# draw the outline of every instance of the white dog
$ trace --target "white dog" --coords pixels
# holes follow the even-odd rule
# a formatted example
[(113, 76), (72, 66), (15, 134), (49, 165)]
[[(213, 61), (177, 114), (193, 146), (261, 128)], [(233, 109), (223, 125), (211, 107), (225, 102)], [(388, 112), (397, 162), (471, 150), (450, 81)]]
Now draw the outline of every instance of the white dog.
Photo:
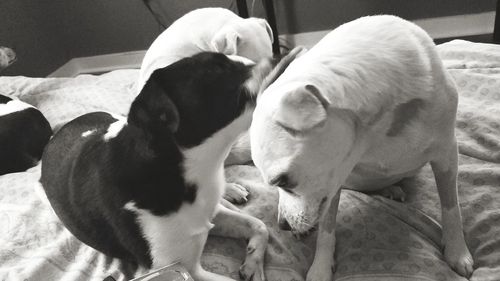
[(268, 183), (279, 187), (279, 221), (281, 228), (304, 234), (319, 222), (318, 237), (314, 261), (307, 275), (307, 281), (331, 280), (335, 241), (335, 224), (341, 185), (360, 191), (369, 191), (388, 186), (416, 173), (429, 161), (434, 173), (442, 207), (444, 255), (450, 266), (464, 277), (470, 275), (473, 269), (473, 260), (465, 243), (457, 194), (457, 144), (454, 131), (457, 102), (457, 93), (453, 80), (443, 67), (432, 40), (422, 29), (411, 23), (393, 16), (364, 17), (341, 26), (330, 33), (308, 52), (293, 62), (278, 80), (265, 91), (258, 101), (250, 131), (252, 158)]
[(154, 71), (186, 57), (191, 56), (203, 51), (209, 51), (222, 53), (226, 55), (236, 55), (257, 62), (263, 59), (272, 57), (272, 44), (273, 36), (272, 31), (266, 20), (258, 18), (251, 18), (243, 19), (229, 10), (222, 8), (202, 8), (190, 12), (177, 20), (162, 33), (152, 44), (148, 50), (142, 62), (138, 86), (139, 91)]

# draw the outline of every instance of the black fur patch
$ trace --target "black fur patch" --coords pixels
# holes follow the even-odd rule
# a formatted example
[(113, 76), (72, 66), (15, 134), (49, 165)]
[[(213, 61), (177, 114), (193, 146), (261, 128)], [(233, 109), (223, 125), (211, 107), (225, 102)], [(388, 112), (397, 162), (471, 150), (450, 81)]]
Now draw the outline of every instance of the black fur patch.
[[(171, 103), (175, 108), (179, 117), (178, 128), (173, 131), (176, 141), (181, 147), (188, 148), (198, 145), (217, 131), (227, 125), (242, 113), (249, 100), (250, 96), (242, 85), (250, 76), (250, 68), (241, 63), (232, 61), (223, 54), (204, 52), (189, 58), (184, 59), (166, 68), (155, 71), (138, 97), (132, 105), (129, 117), (129, 124), (135, 124), (141, 128), (148, 128), (152, 131), (163, 131), (168, 124), (161, 122), (161, 114), (166, 113), (160, 109), (172, 110), (171, 106), (160, 106), (158, 105)], [(174, 118), (168, 114), (169, 122)]]

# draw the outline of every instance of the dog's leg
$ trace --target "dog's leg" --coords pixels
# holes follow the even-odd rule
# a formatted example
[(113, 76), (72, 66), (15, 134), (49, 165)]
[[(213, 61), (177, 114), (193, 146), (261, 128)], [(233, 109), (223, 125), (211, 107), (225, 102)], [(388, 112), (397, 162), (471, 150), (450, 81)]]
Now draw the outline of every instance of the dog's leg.
[(238, 138), (231, 148), (229, 154), (225, 160), (224, 166), (239, 165), (247, 164), (252, 161), (251, 154), (250, 141), (248, 131), (242, 135)]
[(241, 210), (239, 209), (229, 201), (223, 198), (222, 200), (221, 198), (220, 204), (225, 207), (236, 212), (241, 212)]
[(235, 204), (242, 204), (247, 202), (248, 200), (249, 191), (243, 186), (239, 184), (235, 183), (231, 183), (227, 182), (225, 185), (225, 191), (223, 196), (225, 200)]
[(211, 231), (210, 234), (226, 237), (239, 238), (246, 238), (248, 241), (246, 258), (240, 269), (240, 277), (244, 280), (249, 280), (258, 281), (265, 280), (264, 269), (264, 256), (268, 241), (269, 234), (266, 226), (262, 221), (247, 214), (229, 209), (220, 204), (219, 205), (219, 210), (213, 222), (215, 226)]
[[(234, 279), (221, 275), (207, 271), (203, 269), (200, 263), (202, 252), (208, 236), (208, 232), (199, 234), (195, 239), (191, 240), (191, 244), (184, 249), (188, 254), (189, 258), (184, 261), (186, 268), (192, 276), (194, 280), (199, 281), (235, 281)], [(160, 267), (159, 265), (154, 267)]]
[[(229, 154), (225, 160), (224, 164), (225, 166), (236, 165), (240, 165), (247, 164), (252, 161), (251, 157), (249, 137), (248, 132), (245, 132), (232, 146)], [(237, 204), (242, 204), (247, 202), (248, 200), (249, 191), (244, 187), (236, 183), (231, 183), (227, 182), (225, 188), (224, 199), (225, 199), (232, 203)]]
[(306, 281), (328, 281), (332, 280), (332, 269), (334, 265), (334, 255), (336, 238), (335, 237), (335, 231), (336, 219), (341, 191), (340, 189), (332, 199), (328, 208), (324, 213), (319, 224), (316, 248), (315, 256), (312, 264), (307, 274)]
[(431, 166), (434, 174), (441, 204), (442, 214), (443, 233), (442, 239), (444, 243), (444, 252), (445, 258), (449, 265), (459, 274), (466, 277), (470, 276), (473, 270), (473, 260), (465, 242), (461, 217), (460, 208), (458, 202), (457, 181), (458, 159), (458, 155), (456, 139), (453, 136), (452, 145), (444, 150), (445, 154), (441, 157), (431, 162)]

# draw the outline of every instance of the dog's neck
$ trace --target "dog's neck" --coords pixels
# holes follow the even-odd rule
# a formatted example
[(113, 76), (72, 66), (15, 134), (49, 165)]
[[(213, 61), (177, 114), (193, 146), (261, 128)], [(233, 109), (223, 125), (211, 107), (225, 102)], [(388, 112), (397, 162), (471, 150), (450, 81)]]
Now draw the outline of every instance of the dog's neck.
[(245, 110), (240, 116), (228, 125), (218, 131), (199, 145), (188, 149), (176, 148), (180, 150), (183, 159), (181, 163), (183, 172), (183, 179), (185, 183), (196, 187), (196, 195), (193, 202), (183, 202), (179, 210), (165, 217), (155, 217), (149, 210), (141, 210), (140, 206), (136, 206), (136, 202), (128, 202), (125, 208), (143, 215), (144, 222), (142, 222), (145, 227), (154, 227), (147, 223), (148, 221), (167, 220), (172, 222), (179, 227), (168, 230), (176, 235), (193, 236), (209, 231), (212, 226), (211, 221), (215, 215), (216, 209), (219, 203), (225, 188), (225, 183), (223, 163), (232, 145), (238, 137), (248, 129), (251, 121), (251, 110)]
[(201, 144), (197, 146), (183, 151), (184, 161), (185, 181), (194, 183), (198, 186), (197, 197), (194, 204), (199, 204), (203, 213), (212, 215), (215, 207), (219, 201), (224, 190), (225, 181), (223, 167), (223, 163), (229, 152), (232, 145), (240, 135), (248, 129), (251, 119), (251, 110), (247, 109), (236, 119), (228, 125), (217, 132)]

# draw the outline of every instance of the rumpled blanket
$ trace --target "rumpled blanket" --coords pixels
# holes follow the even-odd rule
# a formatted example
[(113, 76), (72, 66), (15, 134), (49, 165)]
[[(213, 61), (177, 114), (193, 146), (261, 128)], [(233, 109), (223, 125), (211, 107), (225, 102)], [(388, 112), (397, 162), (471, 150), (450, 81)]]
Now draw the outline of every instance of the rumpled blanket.
[[(335, 256), (335, 280), (463, 280), (444, 261), (441, 246), (440, 206), (431, 169), (427, 165), (418, 176), (403, 181), (402, 185), (407, 194), (407, 200), (402, 204), (377, 195), (368, 195), (353, 191), (342, 191), (336, 230), (337, 240)], [(467, 243), (475, 260), (474, 271), (471, 280), (500, 280), (500, 46), (459, 41), (453, 41), (437, 47), (442, 59), (456, 81), (460, 96), (457, 129), (460, 153), (459, 164), (459, 194)], [(126, 280), (137, 272), (128, 265), (104, 255), (81, 243), (67, 231), (52, 211), (39, 185), (40, 165), (25, 172), (0, 176), (0, 280), (100, 280), (111, 274), (116, 280)], [(55, 130), (70, 120), (84, 113), (99, 110), (125, 115), (134, 96), (133, 90), (138, 70), (119, 70), (98, 76), (85, 75), (74, 78), (46, 78), (0, 77), (0, 94), (14, 96), (39, 108), (45, 115)], [(248, 165), (227, 167), (226, 172), (227, 180), (245, 185), (251, 192), (249, 202), (241, 207), (243, 211), (262, 219), (270, 229), (270, 242), (266, 255), (266, 274), (269, 281), (303, 280), (314, 255), (315, 233), (298, 242), (290, 233), (278, 229), (276, 221), (277, 191), (263, 183), (256, 168)], [(210, 236), (201, 259), (205, 269), (238, 279), (238, 268), (244, 258), (246, 242), (242, 240)]]

